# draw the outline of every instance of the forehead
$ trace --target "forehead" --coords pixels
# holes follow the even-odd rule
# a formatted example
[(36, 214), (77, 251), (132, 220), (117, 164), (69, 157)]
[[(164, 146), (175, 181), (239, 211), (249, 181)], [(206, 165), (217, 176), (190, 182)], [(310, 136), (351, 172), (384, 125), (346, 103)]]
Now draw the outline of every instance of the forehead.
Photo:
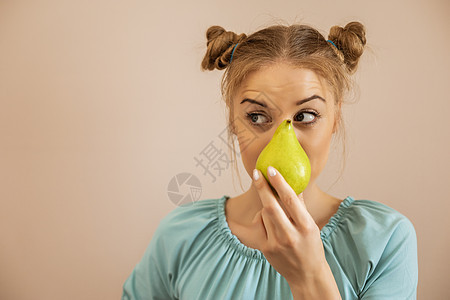
[(326, 87), (323, 83), (322, 79), (313, 71), (305, 68), (297, 68), (286, 64), (280, 63), (263, 68), (251, 73), (242, 84), (240, 89), (240, 93), (253, 92), (264, 92), (268, 94), (273, 94), (277, 96), (281, 94), (285, 96), (306, 96), (311, 93), (327, 93)]

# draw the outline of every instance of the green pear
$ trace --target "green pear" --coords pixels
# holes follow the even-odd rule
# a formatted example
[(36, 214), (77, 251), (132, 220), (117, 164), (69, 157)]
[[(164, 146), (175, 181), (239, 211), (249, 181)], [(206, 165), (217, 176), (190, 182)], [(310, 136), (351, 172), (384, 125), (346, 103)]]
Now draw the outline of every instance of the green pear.
[[(304, 191), (308, 184), (310, 179), (311, 169), (310, 162), (304, 150), (298, 141), (290, 119), (285, 120), (279, 125), (270, 141), (262, 151), (259, 156), (256, 163), (256, 169), (260, 170), (270, 185), (267, 173), (268, 166), (272, 166), (278, 170), (297, 195)], [(271, 186), (272, 190), (275, 191), (273, 187)]]

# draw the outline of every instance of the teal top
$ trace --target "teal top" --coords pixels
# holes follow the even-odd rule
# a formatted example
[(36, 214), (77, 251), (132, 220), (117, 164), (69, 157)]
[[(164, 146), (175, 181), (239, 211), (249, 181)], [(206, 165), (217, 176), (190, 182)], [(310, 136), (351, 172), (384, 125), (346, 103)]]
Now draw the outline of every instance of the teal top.
[[(176, 208), (162, 219), (141, 261), (137, 264), (124, 284), (122, 299), (181, 299), (186, 300), (233, 299), (293, 299), (289, 286), (286, 281), (268, 262), (261, 251), (244, 245), (231, 231), (225, 218), (225, 203), (229, 196), (225, 195), (221, 198), (202, 200), (180, 206)], [(411, 222), (404, 216), (395, 210), (383, 204), (367, 200), (355, 200), (349, 196), (343, 200), (335, 214), (321, 230), (320, 234), (324, 246), (326, 258), (338, 286), (342, 299), (416, 299), (418, 276), (417, 245), (415, 230)]]

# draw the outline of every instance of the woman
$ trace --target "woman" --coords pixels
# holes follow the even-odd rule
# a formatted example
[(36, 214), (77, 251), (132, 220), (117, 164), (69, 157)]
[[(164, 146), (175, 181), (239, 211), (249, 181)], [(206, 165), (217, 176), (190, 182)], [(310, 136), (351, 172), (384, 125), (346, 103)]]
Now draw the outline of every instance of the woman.
[[(358, 22), (351, 22), (344, 27), (332, 26), (327, 40), (316, 30), (306, 25), (272, 26), (247, 36), (225, 31), (221, 26), (211, 26), (207, 32), (207, 51), (202, 64), (204, 70), (226, 69), (222, 83), (222, 90), (229, 112), (229, 136), (238, 138), (243, 164), (248, 174), (254, 179), (247, 191), (236, 197), (224, 196), (218, 199), (208, 199), (177, 207), (162, 220), (144, 256), (124, 284), (123, 299), (385, 299), (415, 299), (418, 275), (416, 237), (414, 227), (406, 217), (381, 203), (367, 200), (339, 199), (322, 191), (316, 184), (316, 180), (326, 164), (333, 135), (342, 131), (341, 105), (347, 92), (351, 90), (351, 74), (355, 71), (366, 42), (364, 26)], [(275, 168), (268, 167), (270, 185), (255, 166), (258, 156), (270, 140), (279, 124), (286, 119), (291, 120), (298, 139), (308, 156), (311, 164), (311, 179), (305, 191), (298, 196)]]

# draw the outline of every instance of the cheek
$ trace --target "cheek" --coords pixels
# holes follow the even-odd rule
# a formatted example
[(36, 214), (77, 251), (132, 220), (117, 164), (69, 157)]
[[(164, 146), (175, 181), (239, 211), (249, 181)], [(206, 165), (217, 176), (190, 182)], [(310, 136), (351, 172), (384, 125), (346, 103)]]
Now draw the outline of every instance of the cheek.
[(324, 168), (326, 164), (328, 159), (330, 146), (332, 137), (332, 130), (325, 130), (322, 132), (316, 132), (312, 134), (310, 138), (304, 138), (304, 142), (301, 144), (307, 154), (310, 161), (311, 167), (311, 181), (315, 181), (315, 180), (320, 174)]
[(264, 139), (256, 130), (252, 130), (244, 126), (237, 126), (237, 138), (239, 145), (239, 149), (243, 164), (249, 176), (252, 176), (252, 172), (255, 167), (257, 159), (260, 153), (268, 142), (268, 140), (264, 144)]

